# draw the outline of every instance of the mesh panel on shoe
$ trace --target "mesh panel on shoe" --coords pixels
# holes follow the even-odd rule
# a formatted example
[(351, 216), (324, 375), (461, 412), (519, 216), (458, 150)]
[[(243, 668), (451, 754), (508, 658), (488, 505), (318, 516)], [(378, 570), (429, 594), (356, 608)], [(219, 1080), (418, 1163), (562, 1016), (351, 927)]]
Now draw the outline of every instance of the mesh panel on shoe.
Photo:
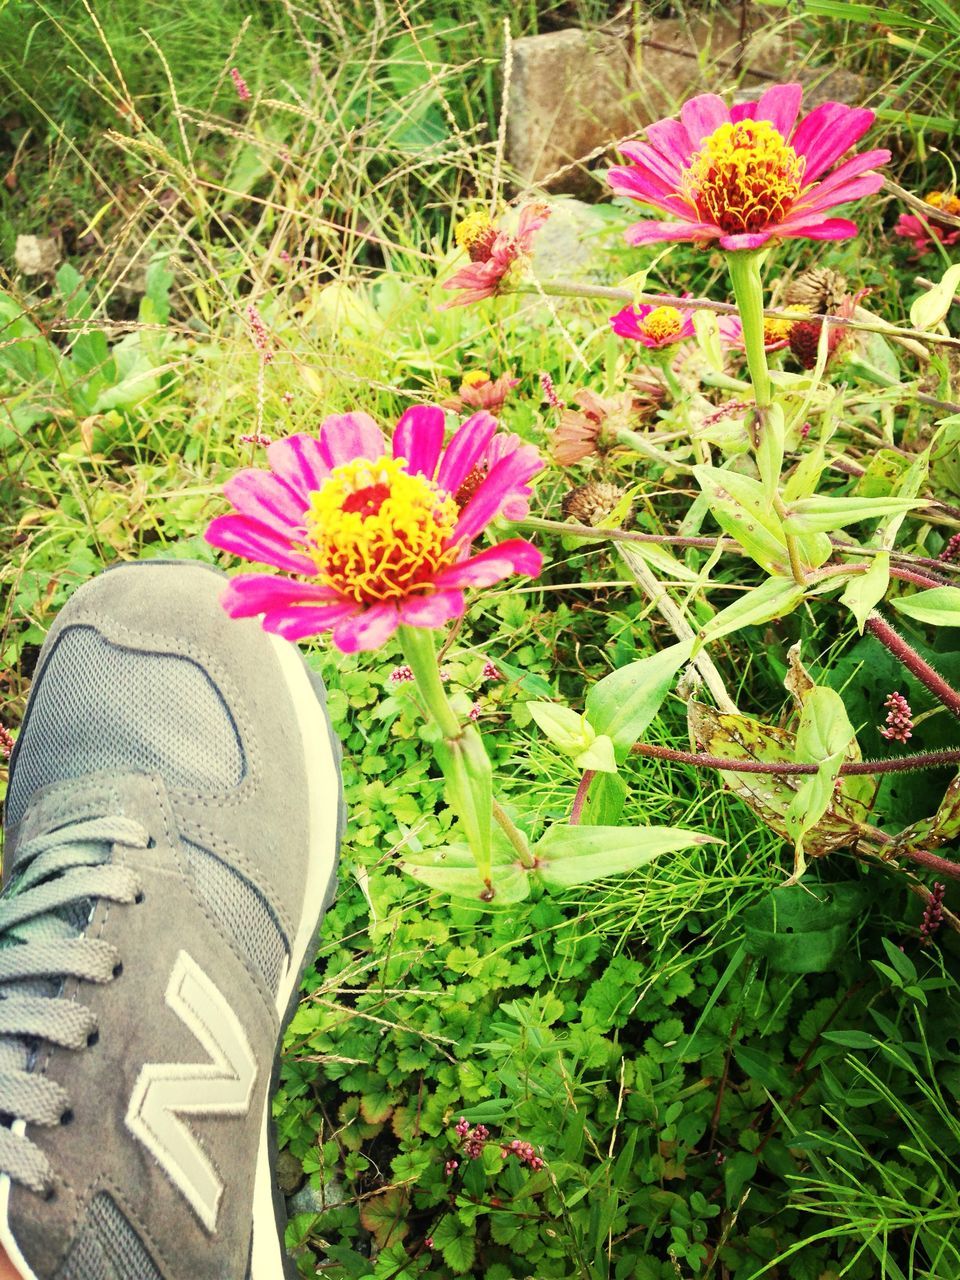
[(137, 1233), (109, 1194), (101, 1192), (94, 1197), (65, 1260), (56, 1274), (56, 1280), (162, 1280), (162, 1276)]
[(261, 974), (270, 990), (276, 991), (288, 957), (286, 938), (273, 912), (259, 891), (234, 869), (209, 851), (188, 841), (181, 841), (189, 868), (195, 879), (197, 888), (207, 907), (219, 922), (233, 937), (236, 944)]
[(174, 655), (128, 650), (111, 643), (90, 626), (67, 627), (59, 637), (35, 687), (17, 751), (8, 798), (8, 822), (18, 822), (34, 790), (53, 782), (107, 770), (160, 773), (169, 788), (202, 792), (224, 790), (237, 785), (244, 778), (245, 762), (237, 729), (222, 695), (201, 667), (190, 659)]

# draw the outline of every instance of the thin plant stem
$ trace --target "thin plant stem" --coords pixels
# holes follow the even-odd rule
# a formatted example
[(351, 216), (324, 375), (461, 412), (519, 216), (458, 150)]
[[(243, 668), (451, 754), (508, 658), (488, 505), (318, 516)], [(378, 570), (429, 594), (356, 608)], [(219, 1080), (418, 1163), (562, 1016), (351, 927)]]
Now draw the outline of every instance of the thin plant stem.
[(866, 629), (912, 674), (953, 714), (960, 717), (960, 694), (928, 663), (878, 613), (872, 613), (866, 622)]
[(581, 777), (574, 800), (568, 825), (576, 825), (580, 823), (584, 806), (596, 771), (587, 769)]
[(523, 835), (509, 817), (498, 801), (494, 798), (492, 808), (493, 818), (504, 833), (516, 852), (520, 863), (524, 868), (529, 870), (535, 867), (536, 863), (531, 855), (526, 841)]
[[(814, 763), (744, 760), (676, 749), (641, 742), (634, 745), (633, 752), (644, 757), (724, 771), (779, 776), (812, 776), (818, 772), (819, 766)], [(857, 776), (906, 772), (923, 769), (948, 767), (960, 763), (960, 749), (941, 750), (872, 761), (849, 761), (840, 766), (840, 776)]]

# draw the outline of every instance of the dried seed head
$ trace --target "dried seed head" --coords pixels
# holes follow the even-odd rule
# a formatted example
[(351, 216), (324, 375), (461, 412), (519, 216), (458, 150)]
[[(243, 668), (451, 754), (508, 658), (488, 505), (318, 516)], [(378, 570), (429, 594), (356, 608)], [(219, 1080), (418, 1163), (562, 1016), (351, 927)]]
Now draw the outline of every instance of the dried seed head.
[(785, 292), (784, 301), (787, 306), (805, 306), (815, 313), (829, 313), (837, 309), (845, 296), (847, 283), (841, 274), (829, 268), (813, 268), (801, 273), (790, 282)]
[[(592, 527), (599, 526), (608, 519), (624, 496), (625, 490), (613, 484), (597, 481), (593, 481), (568, 491), (562, 499), (562, 512), (564, 519)], [(626, 513), (620, 527), (627, 527), (631, 521), (633, 513), (632, 503)]]

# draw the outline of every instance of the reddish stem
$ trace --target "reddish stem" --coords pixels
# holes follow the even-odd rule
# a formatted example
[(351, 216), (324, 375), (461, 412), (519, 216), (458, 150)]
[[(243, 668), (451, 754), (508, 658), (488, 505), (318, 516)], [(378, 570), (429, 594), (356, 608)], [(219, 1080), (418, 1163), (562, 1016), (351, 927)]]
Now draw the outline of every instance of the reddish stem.
[(903, 847), (897, 849), (894, 856), (907, 858), (931, 870), (956, 879), (960, 879), (960, 864), (930, 853), (926, 851)]
[(955, 690), (877, 613), (867, 618), (866, 627), (897, 659), (911, 673), (945, 706), (955, 715), (960, 716), (960, 694)]
[(580, 780), (574, 800), (568, 825), (579, 825), (583, 809), (596, 771), (587, 769), (583, 774)]
[[(738, 759), (685, 751), (638, 742), (632, 750), (645, 757), (733, 772), (787, 776), (803, 776), (816, 774), (819, 766), (814, 763), (774, 762)], [(960, 749), (954, 749), (894, 757), (884, 760), (847, 762), (840, 767), (840, 776), (894, 773), (927, 768), (938, 768), (960, 763)]]

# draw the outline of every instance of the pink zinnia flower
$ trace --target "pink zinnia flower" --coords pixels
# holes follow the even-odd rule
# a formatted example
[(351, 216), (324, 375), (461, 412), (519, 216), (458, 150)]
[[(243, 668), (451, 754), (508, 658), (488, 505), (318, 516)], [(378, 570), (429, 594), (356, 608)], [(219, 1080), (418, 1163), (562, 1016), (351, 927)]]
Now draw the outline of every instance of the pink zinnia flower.
[(636, 245), (660, 241), (716, 241), (726, 250), (756, 249), (772, 238), (846, 239), (857, 234), (856, 225), (845, 219), (828, 217), (828, 210), (879, 190), (884, 178), (871, 169), (890, 160), (889, 150), (874, 150), (852, 156), (827, 175), (830, 167), (864, 135), (874, 121), (874, 112), (834, 102), (822, 103), (798, 122), (802, 88), (799, 84), (772, 85), (758, 100), (729, 108), (717, 95), (700, 95), (683, 104), (679, 119), (666, 119), (647, 127), (647, 142), (631, 142), (620, 148), (632, 164), (611, 169), (607, 178), (614, 190), (665, 212), (672, 220), (638, 222), (627, 229), (626, 240)]
[[(224, 491), (237, 511), (214, 519), (206, 533), (208, 543), (239, 556), (286, 571), (284, 575), (251, 572), (233, 577), (223, 596), (224, 608), (234, 617), (263, 615), (264, 628), (294, 641), (330, 630), (335, 644), (344, 652), (374, 649), (385, 642), (401, 624), (436, 629), (465, 612), (464, 587), (487, 587), (515, 573), (537, 576), (543, 563), (541, 553), (529, 542), (514, 538), (471, 555), (472, 543), (496, 516), (529, 507), (529, 480), (543, 465), (536, 450), (513, 437), (497, 437), (497, 420), (483, 411), (466, 420), (444, 447), (444, 413), (436, 406), (415, 406), (403, 414), (388, 445), (376, 423), (364, 412), (327, 417), (317, 438), (303, 433), (272, 443), (267, 452), (270, 470), (245, 469), (228, 480)], [(465, 482), (484, 460), (488, 468), (468, 496), (460, 497)]]
[(611, 327), (619, 336), (638, 341), (648, 348), (658, 349), (695, 336), (691, 310), (681, 310), (672, 306), (642, 305), (636, 308), (627, 306), (610, 318)]
[(535, 235), (549, 217), (550, 209), (544, 204), (530, 204), (521, 211), (516, 231), (512, 234), (497, 228), (487, 215), (479, 211), (469, 215), (455, 228), (455, 237), (459, 246), (467, 251), (472, 262), (444, 282), (443, 288), (461, 290), (458, 296), (443, 305), (443, 309), (473, 303), (492, 296), (501, 290), (505, 278), (517, 262), (529, 255)]
[[(789, 345), (791, 321), (766, 318), (764, 322), (764, 346), (766, 351), (770, 352), (785, 348)], [(745, 351), (742, 323), (738, 316), (724, 315), (719, 318), (718, 327), (721, 340), (734, 349)]]

